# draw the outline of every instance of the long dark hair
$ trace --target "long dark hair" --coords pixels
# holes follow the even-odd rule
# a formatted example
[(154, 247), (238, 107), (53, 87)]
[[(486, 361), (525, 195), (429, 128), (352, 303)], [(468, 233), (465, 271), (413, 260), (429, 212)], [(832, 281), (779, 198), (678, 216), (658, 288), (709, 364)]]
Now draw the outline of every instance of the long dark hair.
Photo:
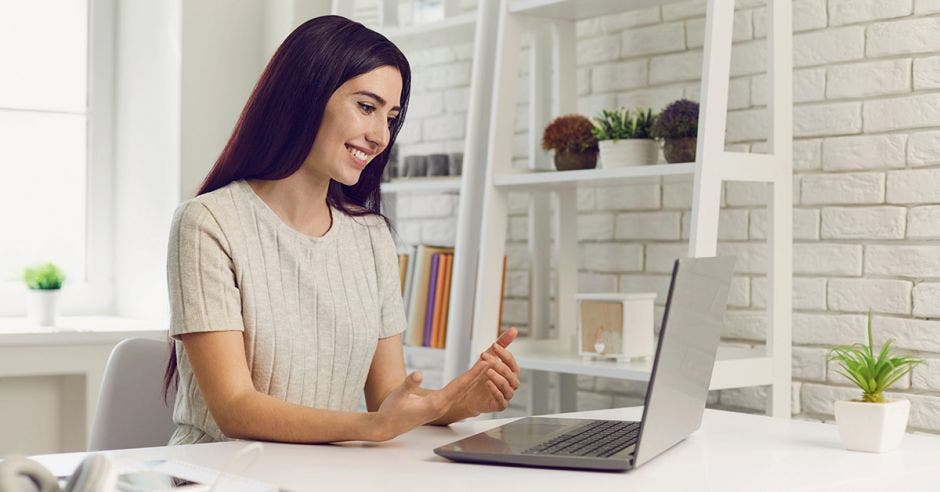
[[(198, 190), (197, 195), (207, 193), (241, 179), (277, 180), (288, 177), (298, 170), (308, 155), (318, 132), (328, 100), (337, 88), (350, 79), (384, 66), (391, 66), (398, 70), (402, 79), (401, 110), (390, 126), (390, 137), (387, 147), (366, 166), (356, 184), (351, 187), (331, 180), (327, 194), (327, 203), (349, 215), (358, 216), (373, 214), (388, 220), (381, 213), (380, 181), (392, 147), (404, 121), (410, 93), (410, 67), (403, 53), (388, 39), (361, 24), (339, 16), (328, 15), (312, 19), (299, 26), (284, 40), (267, 65), (245, 106), (224, 149)], [(164, 378), (164, 398), (177, 377), (175, 343), (170, 340), (170, 356)]]

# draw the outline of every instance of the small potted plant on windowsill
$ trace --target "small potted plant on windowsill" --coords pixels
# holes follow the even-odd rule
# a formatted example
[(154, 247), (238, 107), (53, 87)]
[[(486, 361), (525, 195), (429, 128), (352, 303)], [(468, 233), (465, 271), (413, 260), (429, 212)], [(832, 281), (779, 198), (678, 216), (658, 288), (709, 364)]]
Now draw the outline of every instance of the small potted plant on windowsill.
[(593, 125), (586, 117), (579, 115), (565, 115), (555, 119), (544, 129), (542, 147), (546, 150), (554, 150), (554, 161), (556, 167), (559, 171), (596, 168), (598, 148), (597, 139), (592, 133)]
[(27, 299), (27, 315), (30, 320), (40, 326), (45, 327), (54, 326), (57, 312), (57, 302), (60, 290), (65, 279), (65, 275), (54, 263), (49, 262), (25, 268), (23, 275), (23, 280), (28, 288)]
[(680, 99), (668, 105), (658, 116), (652, 126), (651, 133), (654, 138), (664, 139), (663, 154), (668, 163), (678, 163), (695, 162), (697, 140), (699, 111), (699, 104), (686, 99)]
[(635, 116), (628, 110), (622, 109), (615, 111), (602, 110), (601, 115), (593, 119), (594, 126), (593, 133), (598, 140), (600, 159), (599, 165), (603, 168), (609, 168), (650, 164), (656, 164), (659, 154), (659, 146), (650, 133), (655, 116), (649, 107), (644, 111), (638, 107)]
[(924, 361), (913, 357), (892, 355), (891, 350), (892, 340), (887, 340), (876, 354), (874, 348), (871, 325), (871, 313), (869, 311), (867, 327), (868, 346), (858, 343), (847, 346), (839, 346), (832, 348), (827, 359), (838, 364), (837, 372), (857, 385), (862, 391), (862, 399), (835, 402), (834, 413), (844, 446), (850, 450), (882, 453), (893, 450), (899, 446), (905, 432), (910, 412), (910, 402), (905, 399), (887, 400), (884, 396), (885, 390)]

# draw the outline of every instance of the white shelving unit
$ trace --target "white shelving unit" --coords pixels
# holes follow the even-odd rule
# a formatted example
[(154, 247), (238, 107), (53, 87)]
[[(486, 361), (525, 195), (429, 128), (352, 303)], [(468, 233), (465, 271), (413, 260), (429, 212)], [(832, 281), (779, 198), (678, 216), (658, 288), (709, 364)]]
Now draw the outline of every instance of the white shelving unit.
[[(492, 67), (495, 63), (496, 41), (490, 34), (496, 30), (498, 3), (488, 0), (481, 0), (475, 12), (458, 13), (458, 0), (444, 0), (444, 19), (432, 23), (404, 26), (399, 26), (397, 0), (378, 0), (381, 33), (405, 50), (416, 45), (424, 48), (473, 40), (474, 45), (462, 171), (460, 177), (420, 178), (399, 179), (381, 185), (381, 189), (387, 198), (405, 193), (460, 193), (451, 290), (451, 301), (473, 299), (482, 215), (482, 197), (485, 175), (483, 166), (472, 164), (483, 162), (487, 154), (493, 81)], [(468, 344), (473, 304), (466, 302), (451, 302), (448, 317), (448, 333), (444, 349), (405, 346), (406, 354), (439, 360), (447, 382), (468, 367), (470, 358)], [(332, 13), (353, 18), (354, 2), (345, 0), (332, 0)], [(385, 199), (386, 213), (394, 217), (395, 199)]]
[[(521, 367), (533, 371), (531, 411), (538, 414), (548, 410), (547, 373), (560, 373), (558, 411), (576, 410), (577, 374), (645, 381), (650, 377), (650, 363), (584, 362), (576, 354), (577, 234), (571, 229), (577, 225), (576, 193), (579, 186), (617, 186), (639, 177), (690, 174), (694, 179), (689, 257), (715, 256), (722, 183), (726, 181), (756, 181), (770, 184), (769, 216), (768, 331), (765, 349), (721, 348), (714, 370), (711, 388), (717, 389), (770, 385), (768, 414), (781, 417), (790, 416), (790, 374), (792, 254), (792, 66), (791, 1), (768, 0), (769, 117), (772, 122), (767, 155), (725, 152), (725, 135), (734, 6), (733, 0), (707, 0), (697, 153), (695, 163), (653, 165), (619, 169), (558, 172), (541, 172), (548, 157), (537, 149), (538, 131), (548, 123), (550, 116), (575, 112), (575, 43), (574, 24), (576, 20), (670, 3), (675, 0), (502, 0), (499, 4), (496, 59), (485, 177), (482, 184), (482, 217), (471, 338), (454, 330), (448, 334), (448, 356), (460, 341), (468, 357), (483, 350), (491, 343), (498, 323), (502, 257), (505, 251), (508, 191), (530, 191), (530, 254), (533, 259), (530, 329), (536, 335), (513, 346)], [(517, 101), (517, 76), (521, 35), (524, 30), (535, 30), (530, 80), (534, 80), (530, 93), (530, 171), (512, 168), (512, 129)], [(560, 231), (555, 243), (557, 339), (544, 340), (548, 323), (548, 265), (551, 254), (549, 200), (556, 200), (555, 230)]]

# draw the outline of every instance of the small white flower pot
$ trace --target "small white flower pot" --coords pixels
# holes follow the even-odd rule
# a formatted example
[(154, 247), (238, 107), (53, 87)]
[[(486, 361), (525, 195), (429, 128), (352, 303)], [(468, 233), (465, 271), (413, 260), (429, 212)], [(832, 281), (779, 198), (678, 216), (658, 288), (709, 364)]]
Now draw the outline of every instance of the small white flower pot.
[(660, 150), (658, 143), (651, 139), (623, 139), (621, 140), (599, 140), (600, 167), (606, 169), (629, 166), (657, 164)]
[(854, 401), (836, 401), (834, 409), (835, 418), (838, 425), (843, 445), (850, 450), (881, 453), (896, 449), (900, 444), (906, 430), (910, 409), (910, 401), (901, 399), (889, 401), (882, 403), (873, 403)]
[(33, 289), (29, 289), (27, 293), (27, 316), (30, 321), (35, 324), (42, 327), (51, 327), (55, 325), (55, 320), (57, 313), (59, 289), (49, 290)]

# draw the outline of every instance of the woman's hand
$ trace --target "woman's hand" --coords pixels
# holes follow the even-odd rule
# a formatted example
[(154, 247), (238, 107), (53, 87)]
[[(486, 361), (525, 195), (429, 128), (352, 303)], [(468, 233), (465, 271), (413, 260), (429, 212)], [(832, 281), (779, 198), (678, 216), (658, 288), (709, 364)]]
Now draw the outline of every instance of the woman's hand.
[(429, 391), (419, 387), (423, 376), (417, 371), (410, 373), (399, 386), (385, 397), (376, 413), (377, 425), (376, 440), (383, 441), (391, 439), (416, 427), (439, 419), (449, 412), (454, 401), (469, 391), (475, 382), (483, 376), (490, 366), (481, 360), (469, 370), (438, 391)]
[[(517, 338), (519, 332), (512, 326), (487, 350), (481, 354), (480, 362), (486, 363), (488, 369), (480, 376), (475, 378), (460, 399), (454, 402), (463, 418), (476, 416), (482, 413), (502, 411), (506, 409), (520, 385), (519, 375), (520, 369), (514, 357), (507, 347)], [(472, 369), (460, 377), (471, 373)]]

